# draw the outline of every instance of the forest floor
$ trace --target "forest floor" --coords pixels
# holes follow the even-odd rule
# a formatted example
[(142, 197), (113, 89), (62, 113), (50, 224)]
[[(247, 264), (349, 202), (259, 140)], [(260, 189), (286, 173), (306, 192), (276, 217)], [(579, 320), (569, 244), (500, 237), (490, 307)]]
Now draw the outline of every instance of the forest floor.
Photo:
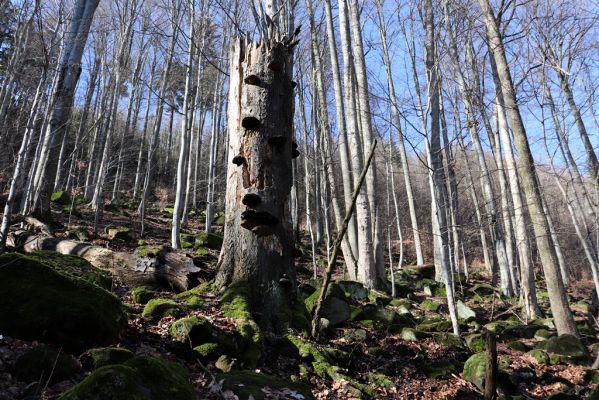
[[(550, 317), (526, 325), (517, 315), (517, 300), (503, 298), (491, 287), (484, 276), (471, 276), (470, 282), (461, 282), (457, 290), (464, 303), (463, 312), (472, 314), (461, 322), (462, 336), (456, 337), (451, 334), (443, 288), (432, 280), (426, 269), (409, 268), (397, 274), (398, 299), (392, 299), (384, 293), (366, 292), (354, 285), (341, 296), (351, 310), (351, 317), (326, 330), (318, 341), (310, 340), (298, 330), (282, 344), (281, 339), (264, 335), (261, 339), (260, 361), (249, 368), (269, 378), (257, 381), (258, 391), (248, 396), (249, 387), (257, 383), (229, 380), (236, 369), (248, 368), (249, 364), (236, 360), (235, 353), (222, 357), (199, 356), (192, 348), (197, 345), (178, 341), (173, 337), (171, 326), (177, 319), (193, 316), (202, 317), (210, 321), (212, 336), (233, 337), (239, 328), (236, 321), (224, 312), (222, 296), (206, 284), (193, 293), (197, 300), (192, 307), (184, 304), (177, 293), (150, 287), (150, 297), (173, 300), (177, 305), (173, 312), (144, 316), (145, 304), (133, 300), (132, 289), (114, 280), (112, 290), (127, 307), (129, 315), (127, 325), (115, 346), (128, 349), (137, 355), (150, 355), (181, 364), (188, 370), (198, 399), (301, 399), (311, 395), (317, 399), (381, 398), (386, 399), (469, 399), (483, 398), (475, 373), (464, 371), (464, 363), (473, 365), (472, 356), (484, 352), (483, 328), (496, 331), (499, 363), (498, 391), (506, 399), (586, 398), (594, 391), (599, 374), (589, 368), (598, 348), (592, 308), (590, 304), (591, 284), (579, 281), (570, 296), (577, 324), (583, 334), (583, 342), (589, 358), (557, 353), (544, 344), (555, 335)], [(90, 375), (89, 351), (73, 355), (81, 364), (72, 375), (56, 380), (44, 370), (39, 379), (21, 379), (15, 371), (18, 360), (40, 344), (8, 335), (0, 336), (0, 399), (54, 399)], [(148, 215), (143, 246), (162, 246), (170, 243), (170, 216), (163, 210), (153, 210)], [(93, 216), (85, 207), (80, 207), (76, 216), (55, 211), (54, 235), (61, 238), (74, 229), (91, 232)], [(314, 293), (317, 283), (311, 279), (311, 255), (299, 246), (296, 259), (301, 293), (304, 299)], [(201, 256), (192, 248), (185, 250), (201, 269), (201, 282), (209, 282), (214, 278), (218, 250), (208, 248)], [(112, 225), (140, 230), (133, 211), (123, 208), (104, 212), (102, 228)], [(132, 253), (140, 244), (139, 240), (123, 241), (111, 240), (103, 229), (96, 235), (90, 234), (90, 243)], [(200, 217), (191, 217), (185, 233), (200, 234), (203, 225)], [(548, 314), (548, 300), (542, 286), (539, 291), (542, 310)], [(288, 351), (289, 343), (297, 345), (296, 351)]]

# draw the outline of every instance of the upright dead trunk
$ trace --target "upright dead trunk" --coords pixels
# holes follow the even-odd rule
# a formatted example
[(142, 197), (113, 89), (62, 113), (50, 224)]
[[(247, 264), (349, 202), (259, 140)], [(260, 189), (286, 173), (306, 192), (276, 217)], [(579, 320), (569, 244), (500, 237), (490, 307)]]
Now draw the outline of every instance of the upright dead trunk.
[(293, 125), (292, 42), (276, 37), (272, 40), (255, 43), (238, 40), (234, 43), (230, 65), (230, 83), (228, 109), (229, 148), (225, 210), (224, 242), (218, 264), (217, 285), (243, 287), (254, 317), (264, 330), (284, 331), (289, 323), (289, 308), (296, 295), (296, 284), (293, 260), (293, 234), (289, 204), (292, 182), (292, 157), (297, 151), (293, 138)]
[(561, 276), (546, 216), (543, 210), (542, 200), (536, 176), (534, 161), (516, 98), (516, 95), (498, 23), (488, 0), (479, 0), (487, 30), (488, 42), (489, 49), (496, 64), (499, 79), (509, 121), (514, 137), (516, 149), (518, 153), (518, 170), (535, 232), (537, 246), (545, 276), (552, 313), (558, 334), (569, 334), (578, 335), (577, 328), (574, 322)]

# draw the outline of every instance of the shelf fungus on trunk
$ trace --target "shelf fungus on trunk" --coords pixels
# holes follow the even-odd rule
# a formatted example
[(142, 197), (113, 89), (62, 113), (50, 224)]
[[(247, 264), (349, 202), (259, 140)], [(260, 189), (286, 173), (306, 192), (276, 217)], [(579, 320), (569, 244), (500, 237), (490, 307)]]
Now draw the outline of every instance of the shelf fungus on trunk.
[(292, 185), (292, 157), (297, 148), (293, 141), (293, 124), (294, 100), (292, 80), (292, 47), (286, 38), (255, 43), (240, 39), (234, 44), (230, 66), (230, 85), (228, 106), (229, 156), (225, 202), (224, 242), (218, 265), (217, 285), (224, 288), (233, 285), (242, 285), (247, 288), (250, 311), (263, 330), (284, 332), (289, 325), (289, 310), (296, 298), (297, 291), (293, 261), (294, 239), (289, 202)]

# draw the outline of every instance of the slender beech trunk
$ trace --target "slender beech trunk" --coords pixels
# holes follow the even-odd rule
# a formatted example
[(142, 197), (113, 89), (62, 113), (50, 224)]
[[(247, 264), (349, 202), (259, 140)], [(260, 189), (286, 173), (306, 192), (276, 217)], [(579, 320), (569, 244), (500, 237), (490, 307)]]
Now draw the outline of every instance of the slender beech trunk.
[(46, 133), (49, 155), (43, 169), (45, 180), (41, 179), (40, 186), (43, 182), (44, 189), (41, 198), (37, 199), (41, 214), (48, 213), (49, 201), (53, 184), (47, 177), (55, 176), (57, 167), (58, 149), (55, 144), (62, 138), (71, 114), (74, 94), (81, 71), (80, 64), (94, 14), (100, 0), (78, 0), (75, 6), (65, 42), (65, 46), (59, 66), (57, 84), (52, 95), (52, 109)]
[(516, 150), (518, 151), (518, 170), (535, 232), (537, 247), (545, 275), (552, 313), (558, 334), (571, 334), (578, 335), (577, 328), (574, 322), (561, 276), (557, 259), (546, 216), (543, 210), (542, 197), (539, 189), (535, 171), (535, 166), (517, 101), (514, 87), (499, 27), (488, 0), (479, 0), (487, 30), (488, 44), (496, 65), (496, 70), (500, 84), (509, 121), (514, 137)]
[(181, 216), (184, 208), (185, 192), (187, 183), (188, 165), (190, 158), (189, 148), (191, 147), (192, 124), (191, 115), (193, 114), (192, 93), (193, 64), (195, 53), (194, 33), (195, 29), (195, 2), (192, 0), (188, 2), (190, 9), (188, 47), (188, 58), (186, 66), (186, 71), (185, 90), (183, 108), (183, 118), (180, 151), (177, 166), (176, 189), (176, 197), (174, 205), (171, 234), (171, 244), (172, 248), (177, 249), (181, 247), (180, 231), (181, 227)]
[(425, 61), (428, 89), (428, 107), (430, 127), (429, 137), (427, 141), (429, 166), (429, 173), (432, 177), (433, 187), (433, 200), (436, 206), (436, 217), (440, 235), (442, 253), (441, 259), (450, 317), (455, 336), (460, 334), (455, 300), (453, 280), (453, 273), (450, 269), (449, 238), (449, 233), (447, 219), (447, 204), (448, 204), (445, 174), (441, 156), (440, 119), (439, 82), (437, 74), (435, 37), (433, 8), (431, 0), (424, 1), (426, 39), (425, 44)]
[[(391, 108), (391, 116), (393, 124), (397, 132), (399, 149), (400, 161), (404, 178), (404, 182), (408, 204), (417, 262), (418, 266), (424, 264), (424, 259), (419, 231), (410, 173), (404, 140), (404, 135), (401, 128), (400, 114), (396, 94), (394, 81), (392, 75), (392, 70), (387, 41), (387, 31), (383, 8), (382, 0), (377, 0), (377, 14), (379, 22), (379, 33), (381, 38), (383, 57), (387, 78), (387, 83)], [(394, 166), (391, 161), (391, 168)]]

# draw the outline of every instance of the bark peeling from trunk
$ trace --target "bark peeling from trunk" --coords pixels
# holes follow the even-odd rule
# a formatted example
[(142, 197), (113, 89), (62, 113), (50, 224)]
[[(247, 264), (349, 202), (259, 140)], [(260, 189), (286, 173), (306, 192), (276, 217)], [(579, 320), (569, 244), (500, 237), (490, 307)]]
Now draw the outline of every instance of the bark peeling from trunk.
[(296, 297), (295, 269), (293, 262), (293, 232), (289, 202), (292, 187), (293, 119), (292, 49), (283, 41), (269, 41), (254, 43), (238, 40), (233, 46), (230, 73), (231, 77), (228, 112), (228, 127), (230, 136), (225, 213), (224, 243), (219, 261), (217, 282), (222, 288), (235, 284), (245, 285), (249, 294), (249, 302), (253, 317), (263, 330), (282, 331), (289, 325), (289, 307)]

